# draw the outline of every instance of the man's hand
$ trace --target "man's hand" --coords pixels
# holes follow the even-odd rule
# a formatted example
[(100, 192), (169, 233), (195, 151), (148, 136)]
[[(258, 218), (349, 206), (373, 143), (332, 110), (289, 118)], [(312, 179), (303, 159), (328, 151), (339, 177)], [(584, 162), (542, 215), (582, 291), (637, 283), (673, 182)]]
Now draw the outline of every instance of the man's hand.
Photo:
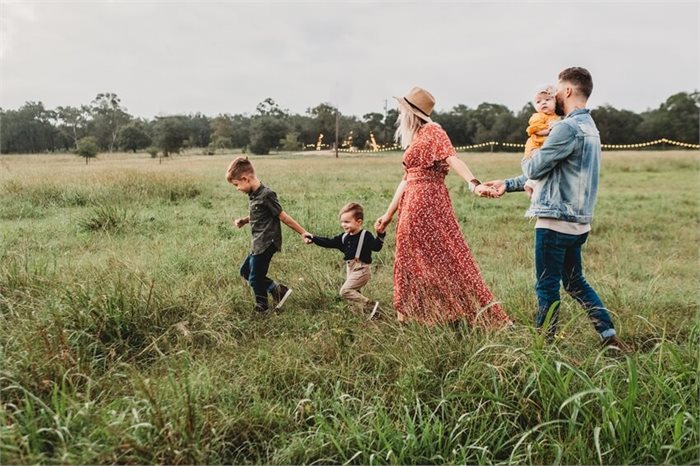
[(524, 187), (524, 190), (527, 194), (529, 199), (531, 199), (534, 191), (532, 187), (531, 187), (526, 184)]
[(503, 196), (506, 192), (506, 185), (504, 180), (491, 180), (493, 181), (489, 181), (482, 183), (483, 185), (494, 188), (496, 195), (495, 197), (499, 197)]
[(233, 220), (234, 225), (238, 228), (241, 228), (248, 223), (249, 223), (249, 219), (246, 217), (242, 218), (240, 218)]
[(491, 186), (488, 186), (483, 183), (474, 188), (474, 193), (480, 197), (496, 198), (500, 196), (495, 188)]

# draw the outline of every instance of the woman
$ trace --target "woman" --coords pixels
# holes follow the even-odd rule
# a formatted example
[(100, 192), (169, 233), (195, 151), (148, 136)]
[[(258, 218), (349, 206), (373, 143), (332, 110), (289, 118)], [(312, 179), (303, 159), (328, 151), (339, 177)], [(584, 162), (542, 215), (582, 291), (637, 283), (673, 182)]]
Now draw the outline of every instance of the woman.
[(487, 287), (464, 239), (453, 210), (444, 177), (451, 168), (469, 183), (470, 190), (479, 196), (496, 197), (497, 191), (480, 183), (465, 164), (459, 159), (445, 131), (429, 118), (436, 101), (425, 89), (415, 87), (404, 98), (398, 98), (400, 114), (395, 139), (406, 149), (403, 158), (405, 174), (386, 213), (376, 221), (375, 227), (378, 232), (383, 233), (398, 209), (399, 215), (397, 228), (394, 273), (394, 305), (400, 322), (412, 320), (429, 325), (453, 322), (465, 318), (471, 326), (500, 327), (510, 324), (510, 320)]

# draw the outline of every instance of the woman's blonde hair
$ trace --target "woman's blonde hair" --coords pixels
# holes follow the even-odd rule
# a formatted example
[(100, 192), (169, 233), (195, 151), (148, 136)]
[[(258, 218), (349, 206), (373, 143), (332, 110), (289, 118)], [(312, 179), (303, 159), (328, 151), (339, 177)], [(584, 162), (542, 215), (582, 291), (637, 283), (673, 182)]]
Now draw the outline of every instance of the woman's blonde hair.
[(410, 145), (419, 129), (425, 122), (416, 116), (409, 108), (407, 104), (399, 100), (399, 106), (400, 110), (396, 125), (397, 127), (394, 137), (396, 142), (401, 145), (404, 150)]

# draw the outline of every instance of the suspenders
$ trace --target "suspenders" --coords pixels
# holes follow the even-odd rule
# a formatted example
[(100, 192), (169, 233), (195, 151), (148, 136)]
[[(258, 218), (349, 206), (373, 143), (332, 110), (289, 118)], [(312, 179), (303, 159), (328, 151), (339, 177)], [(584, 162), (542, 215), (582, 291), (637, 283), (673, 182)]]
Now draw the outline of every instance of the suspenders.
[[(358, 244), (355, 255), (355, 261), (359, 261), (366, 232), (365, 230), (362, 230), (360, 234), (360, 238), (359, 239)], [(345, 241), (349, 233), (345, 233), (342, 238), (342, 242), (345, 243)]]

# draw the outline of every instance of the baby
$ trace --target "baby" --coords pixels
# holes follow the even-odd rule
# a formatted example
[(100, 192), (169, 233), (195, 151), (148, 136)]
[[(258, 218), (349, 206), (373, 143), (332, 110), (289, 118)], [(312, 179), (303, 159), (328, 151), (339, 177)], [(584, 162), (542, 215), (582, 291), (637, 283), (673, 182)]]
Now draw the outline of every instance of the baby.
[[(555, 98), (556, 88), (551, 85), (545, 85), (537, 88), (533, 101), (536, 112), (530, 117), (526, 131), (529, 137), (526, 143), (524, 158), (530, 158), (533, 150), (541, 148), (550, 132), (553, 125), (561, 119), (555, 112), (556, 103)], [(528, 180), (525, 184), (525, 190), (531, 198), (538, 184), (536, 180)]]

